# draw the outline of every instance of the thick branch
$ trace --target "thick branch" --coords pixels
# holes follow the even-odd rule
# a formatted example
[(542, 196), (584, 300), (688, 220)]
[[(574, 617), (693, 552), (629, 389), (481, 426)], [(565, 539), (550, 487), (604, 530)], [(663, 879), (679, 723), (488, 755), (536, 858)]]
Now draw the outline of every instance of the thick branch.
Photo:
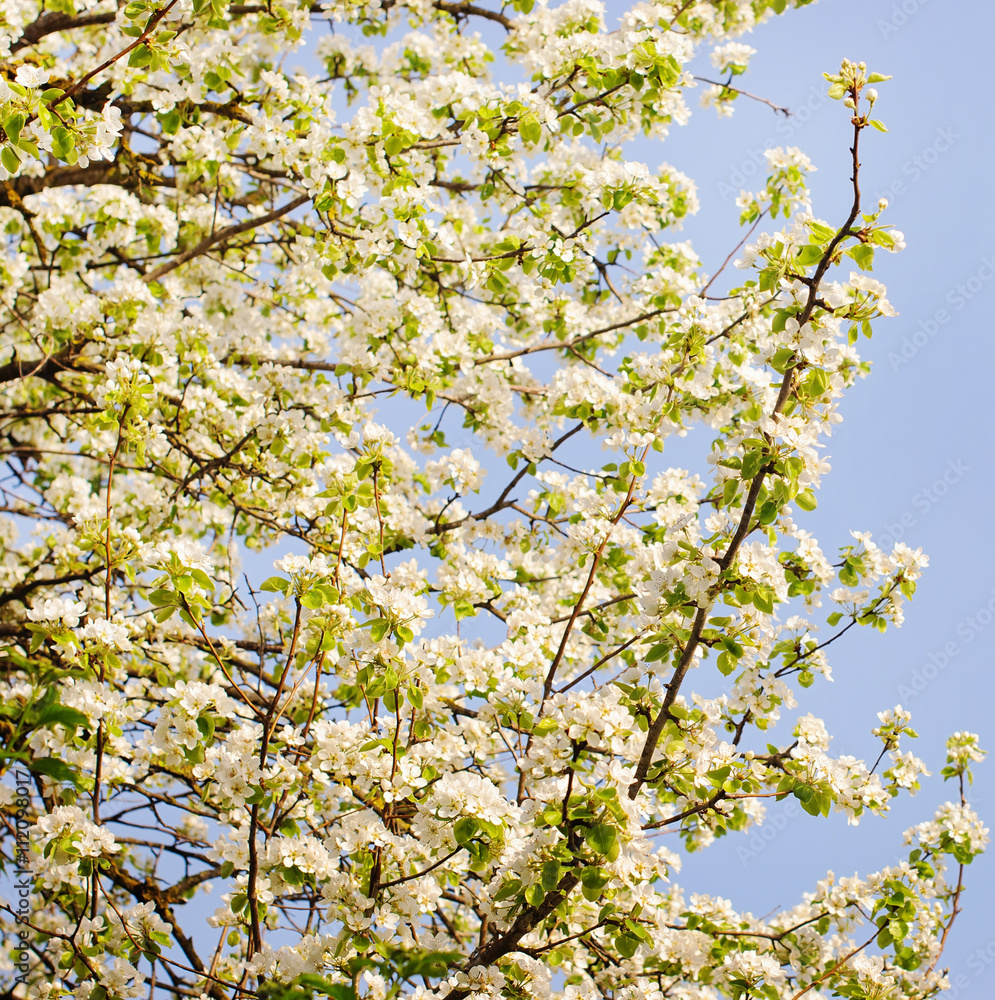
[(145, 284), (155, 281), (192, 259), (204, 253), (217, 244), (242, 233), (259, 227), (280, 218), (309, 201), (310, 197), (305, 194), (293, 199), (284, 205), (262, 216), (252, 218), (237, 224), (233, 224), (205, 237), (193, 247), (181, 253), (173, 259), (150, 272), (143, 277)]
[[(476, 950), (466, 962), (466, 969), (479, 965), (486, 967), (492, 965), (505, 955), (514, 950), (520, 940), (537, 926), (563, 902), (580, 881), (580, 872), (570, 872), (561, 879), (556, 890), (547, 894), (539, 906), (526, 909), (519, 915), (512, 926), (505, 934), (491, 939)], [(466, 996), (470, 990), (452, 992), (449, 996), (458, 997)]]
[(36, 43), (46, 36), (56, 32), (96, 25), (111, 24), (116, 20), (117, 11), (74, 15), (53, 11), (43, 13), (33, 22), (25, 27), (20, 38), (11, 44), (11, 53), (17, 52)]

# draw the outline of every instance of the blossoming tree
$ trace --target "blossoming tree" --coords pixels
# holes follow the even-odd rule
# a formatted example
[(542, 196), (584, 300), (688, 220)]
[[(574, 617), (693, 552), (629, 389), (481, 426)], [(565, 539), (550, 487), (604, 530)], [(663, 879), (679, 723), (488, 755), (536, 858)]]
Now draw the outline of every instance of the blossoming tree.
[[(766, 187), (739, 199), (747, 235), (725, 264), (705, 264), (671, 235), (698, 206), (692, 181), (671, 167), (630, 162), (625, 151), (687, 124), (692, 56), (704, 45), (720, 75), (704, 101), (729, 112), (752, 49), (736, 39), (762, 19), (808, 0), (647, 0), (608, 18), (598, 1), (333, 0), (230, 3), (226, 0), (21, 0), (4, 4), (0, 35), (2, 503), (0, 590), (3, 858), (14, 888), (2, 910), (8, 985), (16, 997), (174, 997), (669, 998), (931, 997), (943, 984), (940, 954), (960, 905), (964, 871), (987, 837), (963, 795), (978, 738), (955, 733), (944, 773), (960, 786), (954, 801), (905, 835), (908, 860), (862, 878), (822, 880), (798, 905), (763, 919), (680, 885), (680, 854), (757, 827), (777, 800), (793, 795), (810, 815), (883, 813), (926, 769), (902, 744), (914, 734), (901, 708), (880, 712), (878, 761), (833, 756), (822, 720), (793, 710), (830, 674), (824, 648), (852, 627), (898, 625), (926, 558), (902, 544), (887, 552), (858, 532), (832, 561), (804, 526), (826, 466), (819, 455), (845, 388), (866, 371), (855, 345), (891, 308), (870, 271), (875, 254), (902, 249), (902, 235), (860, 197), (860, 151), (883, 77), (849, 61), (827, 79), (853, 150), (848, 217), (824, 222), (811, 214), (802, 153), (771, 149)], [(700, 469), (671, 467), (667, 442), (699, 442)]]

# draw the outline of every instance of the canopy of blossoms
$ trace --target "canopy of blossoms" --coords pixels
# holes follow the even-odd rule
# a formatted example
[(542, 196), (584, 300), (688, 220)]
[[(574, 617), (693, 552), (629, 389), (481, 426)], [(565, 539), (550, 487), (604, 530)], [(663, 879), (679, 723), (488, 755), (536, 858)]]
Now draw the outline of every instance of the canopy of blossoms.
[[(0, 453), (0, 685), (2, 856), (14, 884), (2, 907), (3, 977), (17, 997), (122, 1000), (133, 997), (664, 1000), (932, 997), (944, 982), (940, 955), (960, 903), (965, 867), (985, 846), (988, 834), (964, 798), (978, 737), (954, 734), (943, 774), (960, 787), (933, 818), (905, 832), (905, 861), (859, 878), (825, 877), (794, 906), (762, 919), (681, 883), (681, 853), (756, 829), (787, 795), (814, 818), (840, 810), (854, 823), (916, 789), (926, 766), (907, 749), (911, 716), (899, 707), (878, 713), (876, 762), (836, 753), (808, 695), (830, 677), (826, 646), (851, 628), (897, 626), (927, 559), (901, 543), (885, 552), (861, 531), (824, 549), (808, 530), (842, 393), (866, 371), (857, 344), (891, 308), (871, 270), (875, 257), (905, 245), (880, 205), (860, 202), (860, 159), (878, 138), (876, 74), (849, 60), (826, 79), (851, 145), (848, 216), (819, 219), (805, 193), (810, 162), (797, 148), (768, 150), (766, 185), (740, 197), (727, 261), (703, 262), (676, 233), (698, 206), (693, 181), (669, 165), (631, 160), (632, 140), (661, 154), (698, 99), (729, 113), (753, 49), (738, 39), (758, 22), (809, 0), (648, 0), (632, 5), (532, 0), (251, 0), (3, 0), (0, 16)], [(689, 64), (709, 53), (720, 82), (700, 81)], [(701, 464), (678, 468), (668, 455), (679, 445)]]

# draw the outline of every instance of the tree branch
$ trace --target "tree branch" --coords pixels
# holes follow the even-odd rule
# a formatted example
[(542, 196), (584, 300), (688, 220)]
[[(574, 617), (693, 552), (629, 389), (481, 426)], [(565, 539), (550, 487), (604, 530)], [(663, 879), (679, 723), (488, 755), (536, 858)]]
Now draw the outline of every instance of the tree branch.
[(181, 253), (175, 258), (143, 276), (143, 282), (150, 283), (157, 280), (189, 261), (204, 253), (217, 244), (244, 232), (252, 230), (282, 217), (310, 200), (310, 195), (300, 195), (284, 205), (262, 216), (252, 218), (239, 223), (230, 225), (205, 237), (193, 247)]

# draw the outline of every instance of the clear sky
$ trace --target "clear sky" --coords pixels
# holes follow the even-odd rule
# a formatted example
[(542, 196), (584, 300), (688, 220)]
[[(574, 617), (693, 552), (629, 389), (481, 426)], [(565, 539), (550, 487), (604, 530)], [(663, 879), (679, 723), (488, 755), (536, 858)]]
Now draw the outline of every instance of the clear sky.
[[(972, 799), (990, 827), (995, 827), (995, 727), (991, 722), (995, 641), (995, 539), (991, 526), (995, 347), (990, 316), (995, 302), (995, 204), (992, 197), (992, 114), (990, 48), (995, 29), (995, 6), (975, 0), (824, 0), (773, 20), (743, 39), (758, 50), (742, 87), (796, 111), (785, 121), (764, 105), (739, 99), (732, 120), (698, 108), (691, 128), (675, 130), (664, 145), (639, 149), (651, 167), (663, 158), (696, 179), (703, 208), (684, 231), (713, 271), (737, 241), (735, 198), (741, 187), (760, 188), (763, 175), (757, 161), (766, 146), (798, 145), (820, 169), (812, 176), (813, 212), (828, 221), (842, 221), (849, 205), (848, 122), (840, 104), (826, 100), (823, 76), (847, 57), (895, 78), (879, 87), (878, 115), (890, 129), (888, 135), (865, 134), (862, 157), (866, 204), (888, 195), (890, 221), (907, 235), (908, 250), (879, 261), (874, 276), (885, 282), (900, 317), (878, 323), (873, 341), (860, 344), (874, 371), (844, 398), (842, 423), (827, 449), (833, 470), (823, 481), (815, 531), (828, 554), (855, 528), (923, 547), (932, 560), (901, 629), (848, 635), (828, 651), (837, 683), (813, 685), (798, 708), (825, 717), (836, 752), (866, 757), (877, 754), (870, 732), (876, 711), (900, 703), (911, 710), (920, 738), (906, 747), (924, 758), (934, 773), (914, 799), (901, 798), (890, 819), (865, 818), (858, 828), (848, 828), (840, 815), (816, 821), (797, 809), (769, 813), (768, 842), (729, 838), (688, 861), (680, 880), (688, 889), (721, 894), (758, 914), (793, 902), (832, 866), (839, 876), (869, 871), (896, 860), (905, 827), (931, 817), (936, 805), (957, 794), (938, 777), (946, 735), (961, 728), (978, 732), (994, 758), (978, 767)], [(995, 851), (969, 868), (963, 908), (942, 964), (951, 966), (952, 997), (989, 998), (995, 993)], [(627, 5), (609, 0), (609, 13)]]

